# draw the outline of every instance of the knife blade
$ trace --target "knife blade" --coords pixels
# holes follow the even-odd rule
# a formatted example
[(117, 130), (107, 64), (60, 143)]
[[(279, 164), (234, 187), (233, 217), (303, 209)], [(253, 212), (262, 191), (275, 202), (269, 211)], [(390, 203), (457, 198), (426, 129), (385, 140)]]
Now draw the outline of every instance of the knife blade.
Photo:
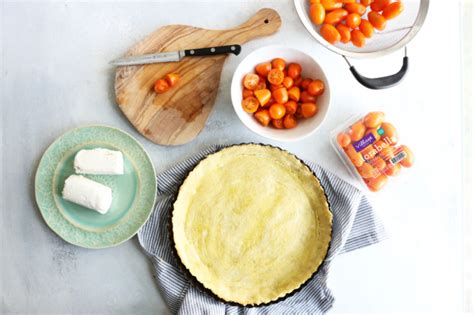
[(158, 63), (169, 62), (179, 62), (182, 58), (186, 57), (201, 56), (208, 56), (233, 53), (238, 56), (241, 51), (241, 45), (227, 45), (225, 46), (216, 46), (212, 47), (182, 50), (171, 52), (164, 52), (160, 53), (125, 57), (116, 59), (111, 61), (110, 64), (117, 66), (125, 66), (138, 65)]

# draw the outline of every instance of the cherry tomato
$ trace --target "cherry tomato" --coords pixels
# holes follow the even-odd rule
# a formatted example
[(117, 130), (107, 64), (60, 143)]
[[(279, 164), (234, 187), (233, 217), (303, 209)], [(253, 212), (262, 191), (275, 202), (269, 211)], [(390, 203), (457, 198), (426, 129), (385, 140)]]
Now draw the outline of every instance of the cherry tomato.
[(301, 113), (304, 118), (308, 118), (312, 117), (317, 114), (318, 109), (317, 105), (314, 103), (302, 103), (301, 106)]
[(311, 103), (315, 103), (316, 101), (316, 97), (309, 94), (308, 91), (302, 91), (300, 95), (300, 101), (304, 103), (308, 103), (307, 102)]
[(256, 71), (258, 75), (265, 77), (267, 76), (269, 72), (272, 68), (272, 66), (270, 62), (268, 62), (259, 64), (255, 67), (255, 71)]
[(399, 164), (406, 168), (408, 168), (412, 166), (414, 162), (414, 157), (413, 153), (407, 146), (403, 145), (396, 151), (399, 152), (404, 151), (406, 155), (406, 157), (399, 162)]
[(340, 41), (341, 37), (339, 33), (335, 27), (333, 25), (329, 24), (323, 24), (320, 29), (320, 33), (323, 38), (327, 41), (332, 44), (334, 44)]
[(393, 164), (388, 164), (384, 171), (385, 174), (391, 176), (395, 176), (399, 174), (401, 170), (401, 166), (399, 164), (391, 165)]
[(295, 86), (288, 90), (288, 95), (289, 99), (290, 99), (297, 102), (300, 100), (300, 94), (301, 96), (300, 90), (299, 88)]
[(313, 80), (310, 78), (306, 78), (302, 80), (301, 85), (301, 89), (307, 89), (307, 88), (309, 85)]
[(260, 79), (260, 78), (257, 74), (249, 73), (244, 77), (243, 84), (247, 89), (254, 90), (256, 89), (259, 83)]
[(284, 117), (286, 113), (286, 108), (281, 104), (273, 104), (269, 109), (270, 117), (273, 119), (280, 119)]
[(375, 192), (378, 191), (384, 187), (388, 180), (388, 178), (386, 175), (382, 174), (380, 174), (380, 175), (376, 177), (369, 180), (367, 184), (370, 190)]
[(297, 121), (293, 114), (286, 114), (283, 120), (283, 124), (286, 129), (290, 129), (296, 127), (297, 125)]
[(394, 143), (394, 144), (398, 142), (398, 134), (394, 126), (391, 124), (387, 122), (383, 122), (380, 127), (384, 130), (382, 131), (384, 131), (382, 135), (384, 137), (389, 137), (390, 141), (388, 142)]
[(361, 22), (361, 18), (359, 14), (355, 13), (350, 13), (352, 14), (347, 15), (346, 20), (346, 25), (351, 28), (354, 29), (355, 29), (359, 26)]
[(180, 78), (179, 74), (175, 73), (170, 73), (165, 76), (165, 79), (169, 85), (171, 87), (175, 86), (178, 81)]
[(368, 13), (368, 19), (369, 21), (373, 26), (375, 28), (378, 30), (384, 30), (386, 26), (386, 19), (380, 14), (374, 11), (372, 11)]
[(285, 88), (289, 89), (294, 85), (294, 81), (292, 77), (288, 76), (286, 76), (283, 81), (283, 83), (282, 83)]
[(274, 85), (281, 85), (284, 79), (284, 75), (283, 71), (277, 68), (273, 68), (268, 74), (267, 78), (270, 83)]
[(349, 131), (349, 136), (350, 136), (352, 141), (358, 141), (363, 137), (365, 133), (365, 129), (366, 129), (363, 123), (361, 122), (356, 122), (356, 123), (352, 125)]
[(377, 153), (377, 151), (374, 147), (373, 145), (367, 145), (365, 148), (360, 151), (360, 152), (363, 156), (365, 160), (369, 160), (375, 157)]
[(269, 112), (267, 109), (263, 109), (258, 111), (254, 114), (255, 119), (262, 125), (264, 126), (268, 126), (271, 120)]
[(320, 80), (313, 80), (309, 85), (307, 90), (310, 95), (314, 96), (318, 96), (324, 93), (325, 87), (324, 82)]
[(254, 94), (254, 92), (253, 91), (246, 88), (243, 88), (242, 94), (243, 98), (245, 98), (249, 96), (253, 96)]
[(313, 3), (315, 4), (311, 4), (310, 9), (309, 15), (311, 20), (314, 24), (319, 25), (323, 23), (325, 18), (325, 12), (326, 12), (322, 4), (320, 3)]
[(363, 5), (359, 3), (349, 3), (344, 6), (344, 8), (350, 13), (356, 13), (362, 16), (365, 14), (366, 10), (366, 6)]
[(358, 171), (361, 176), (362, 177), (367, 179), (370, 178), (376, 177), (380, 174), (378, 170), (374, 169), (374, 167), (368, 163), (364, 162), (358, 169)]
[(253, 96), (250, 96), (242, 100), (242, 106), (245, 112), (249, 113), (253, 113), (256, 112), (259, 107), (259, 103), (258, 99)]
[(266, 82), (265, 78), (261, 77), (259, 77), (259, 83), (258, 83), (256, 88), (255, 89), (255, 90), (259, 90), (266, 89)]
[(170, 87), (168, 83), (165, 79), (160, 79), (158, 80), (157, 80), (154, 86), (154, 91), (159, 94), (165, 93), (165, 92), (169, 90)]
[(280, 88), (284, 87), (282, 84), (276, 85), (271, 84), (270, 87), (270, 89), (272, 92)]
[(372, 0), (360, 0), (360, 3), (366, 7), (367, 7), (371, 4)]
[(371, 165), (380, 171), (385, 169), (386, 165), (386, 163), (383, 159), (379, 157), (376, 157), (372, 159), (371, 158), (370, 163)]
[(272, 92), (272, 95), (276, 102), (280, 104), (283, 104), (287, 102), (288, 100), (288, 92), (286, 88), (284, 87), (282, 87)]
[(275, 102), (276, 104), (276, 102), (272, 96), (271, 95), (270, 100), (262, 107), (268, 107), (274, 104)]
[(389, 4), (391, 0), (375, 0), (371, 3), (370, 7), (372, 11), (381, 11)]
[(272, 121), (271, 122), (273, 127), (277, 129), (284, 129), (283, 119), (272, 119)]
[(379, 156), (385, 160), (387, 161), (388, 160), (394, 157), (394, 151), (393, 147), (389, 146), (385, 146), (379, 153)]
[(392, 2), (383, 9), (383, 15), (386, 20), (389, 20), (394, 18), (401, 14), (401, 13), (404, 9), (404, 6), (402, 2)]
[(295, 79), (301, 76), (302, 68), (300, 64), (296, 63), (290, 63), (288, 67), (288, 76), (293, 77), (291, 78)]
[(322, 5), (326, 11), (330, 11), (335, 9), (342, 8), (343, 3), (336, 0), (322, 0), (320, 1)]
[(382, 112), (369, 112), (364, 118), (364, 123), (367, 128), (379, 128), (380, 126), (383, 122), (385, 118), (385, 114)]
[(360, 31), (363, 33), (366, 38), (371, 38), (374, 32), (374, 28), (371, 23), (367, 20), (366, 19), (362, 19), (360, 24), (359, 27)]
[(351, 33), (351, 41), (355, 47), (363, 47), (365, 44), (365, 37), (363, 33), (359, 30), (358, 29), (354, 29)]
[(298, 104), (294, 101), (291, 100), (287, 102), (284, 105), (288, 114), (295, 114), (297, 110), (298, 106)]
[(356, 151), (353, 146), (354, 145), (348, 145), (345, 149), (346, 154), (347, 154), (354, 166), (359, 167), (365, 162), (361, 153), (357, 152)]
[(301, 76), (299, 77), (298, 78), (294, 80), (294, 86), (295, 86), (299, 87), (301, 84), (303, 80)]
[(268, 102), (270, 99), (272, 95), (271, 91), (267, 89), (262, 89), (260, 90), (256, 90), (254, 93), (255, 97), (258, 99), (259, 103), (261, 106), (265, 106)]
[(338, 24), (336, 27), (336, 28), (340, 35), (342, 44), (343, 43), (348, 43), (351, 39), (351, 29), (345, 25), (343, 24)]
[(342, 21), (348, 14), (348, 13), (346, 10), (342, 9), (336, 9), (326, 14), (326, 16), (324, 22), (325, 23), (332, 24), (336, 24)]
[(351, 142), (350, 136), (343, 132), (342, 132), (338, 134), (337, 139), (337, 140), (339, 144), (342, 148), (346, 148)]
[(284, 71), (286, 67), (286, 63), (284, 59), (280, 58), (276, 58), (271, 61), (272, 67), (273, 69), (277, 69), (281, 71)]

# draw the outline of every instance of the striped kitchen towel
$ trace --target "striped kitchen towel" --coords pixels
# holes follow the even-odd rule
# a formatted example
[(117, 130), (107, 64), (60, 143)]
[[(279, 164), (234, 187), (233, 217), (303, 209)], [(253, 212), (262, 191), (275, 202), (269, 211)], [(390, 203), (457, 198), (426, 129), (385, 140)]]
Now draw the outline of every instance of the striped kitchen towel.
[(156, 206), (149, 220), (141, 229), (138, 234), (140, 243), (151, 260), (154, 268), (154, 276), (164, 299), (173, 314), (289, 314), (300, 314), (304, 313), (319, 314), (327, 312), (332, 306), (334, 302), (334, 297), (327, 285), (327, 278), (332, 260), (339, 254), (374, 244), (386, 238), (386, 233), (381, 223), (377, 218), (366, 197), (358, 189), (317, 165), (310, 162), (305, 162), (316, 174), (325, 190), (333, 213), (333, 236), (327, 257), (314, 277), (297, 293), (276, 303), (259, 307), (242, 307), (226, 304), (193, 286), (181, 272), (173, 255), (168, 234), (168, 220), (175, 194), (185, 176), (198, 162), (209, 154), (220, 149), (224, 146), (213, 146), (164, 172), (158, 176), (158, 194)]

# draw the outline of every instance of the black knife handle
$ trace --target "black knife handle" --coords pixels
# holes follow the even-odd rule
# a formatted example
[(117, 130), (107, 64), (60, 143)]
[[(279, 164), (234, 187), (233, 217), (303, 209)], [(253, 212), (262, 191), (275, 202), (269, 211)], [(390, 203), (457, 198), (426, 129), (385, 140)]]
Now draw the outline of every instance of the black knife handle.
[(233, 54), (238, 55), (241, 51), (241, 46), (239, 45), (227, 45), (225, 46), (218, 46), (206, 48), (193, 49), (185, 50), (185, 56), (208, 56), (233, 53)]

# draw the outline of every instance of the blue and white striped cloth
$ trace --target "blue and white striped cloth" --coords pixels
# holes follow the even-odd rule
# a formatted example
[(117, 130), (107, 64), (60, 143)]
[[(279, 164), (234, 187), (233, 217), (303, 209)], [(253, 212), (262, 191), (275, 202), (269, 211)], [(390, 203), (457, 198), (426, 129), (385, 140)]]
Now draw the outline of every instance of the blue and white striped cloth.
[(347, 252), (379, 242), (387, 237), (382, 224), (375, 215), (373, 210), (366, 197), (356, 188), (317, 165), (310, 162), (305, 162), (317, 175), (326, 192), (333, 215), (333, 236), (327, 257), (314, 277), (300, 291), (279, 302), (267, 306), (246, 308), (237, 306), (227, 305), (192, 285), (181, 272), (177, 265), (173, 256), (168, 235), (168, 220), (175, 194), (184, 177), (198, 162), (209, 154), (218, 151), (223, 146), (213, 146), (204, 151), (166, 171), (158, 176), (158, 194), (157, 203), (151, 217), (138, 233), (140, 243), (153, 263), (155, 278), (164, 299), (173, 314), (300, 314), (304, 313), (319, 314), (326, 313), (332, 306), (334, 302), (334, 297), (327, 285), (327, 278), (332, 260), (339, 254)]

